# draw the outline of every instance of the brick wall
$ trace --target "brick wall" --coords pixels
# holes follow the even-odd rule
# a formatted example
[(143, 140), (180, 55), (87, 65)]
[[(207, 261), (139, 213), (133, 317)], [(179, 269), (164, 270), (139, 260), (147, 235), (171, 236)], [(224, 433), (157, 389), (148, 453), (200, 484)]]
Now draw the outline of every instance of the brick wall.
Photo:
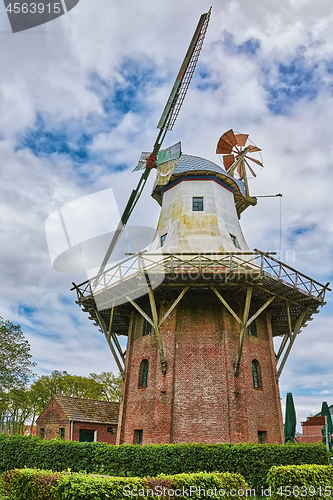
[(297, 439), (299, 443), (307, 443), (314, 444), (320, 442), (322, 442), (322, 435), (308, 435), (306, 436), (297, 436)]
[(304, 425), (303, 421), (301, 424), (302, 426), (302, 430), (303, 436), (317, 436), (322, 435), (321, 430), (321, 426), (314, 426)]
[[(126, 377), (124, 382), (119, 431), (117, 443), (133, 443), (134, 430), (143, 430), (143, 443), (161, 443), (202, 442), (207, 443), (230, 442), (258, 442), (258, 431), (267, 432), (267, 442), (274, 443), (283, 443), (283, 428), (278, 386), (275, 379), (276, 368), (269, 314), (264, 313), (256, 320), (258, 337), (245, 336), (241, 364), (238, 377), (234, 376), (234, 362), (237, 354), (240, 326), (210, 290), (206, 289), (199, 294), (188, 292), (161, 327), (163, 344), (168, 366), (167, 374), (163, 376), (161, 371), (155, 336), (142, 336), (143, 320), (139, 314), (133, 313), (129, 335), (126, 364)], [(148, 385), (144, 388), (138, 387), (139, 366), (143, 358), (149, 361)], [(260, 362), (262, 385), (258, 390), (253, 387), (252, 365), (253, 358)], [(173, 302), (161, 301), (159, 305), (159, 316), (163, 316)]]
[[(90, 430), (97, 431), (97, 442), (106, 442), (104, 443), (115, 445), (116, 443), (117, 425), (103, 424), (98, 424), (78, 422), (73, 422), (73, 441), (79, 441), (80, 430), (84, 430), (85, 429)], [(112, 433), (106, 430), (111, 427), (115, 431)]]
[(52, 399), (44, 409), (40, 416), (38, 418), (36, 422), (36, 435), (39, 436), (41, 435), (41, 429), (44, 429), (45, 434), (44, 435), (45, 439), (53, 439), (59, 436), (59, 428), (65, 428), (65, 439), (68, 440), (70, 439), (69, 423), (68, 419), (56, 400)]

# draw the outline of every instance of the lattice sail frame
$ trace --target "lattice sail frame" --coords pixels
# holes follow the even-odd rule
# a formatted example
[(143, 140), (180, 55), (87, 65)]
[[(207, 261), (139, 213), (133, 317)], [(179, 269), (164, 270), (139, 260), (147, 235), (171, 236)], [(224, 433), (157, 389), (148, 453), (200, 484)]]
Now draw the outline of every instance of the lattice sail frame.
[[(172, 90), (157, 127), (160, 129), (153, 148), (152, 155), (157, 156), (159, 152), (167, 131), (172, 129), (188, 89), (196, 64), (198, 60), (209, 22), (211, 13), (211, 7), (209, 11), (201, 16), (190, 45), (186, 54)], [(131, 214), (133, 211), (142, 193), (152, 168), (146, 166), (139, 180), (137, 187), (132, 192), (130, 196), (115, 232), (99, 269), (99, 273), (103, 273), (106, 268), (109, 260), (123, 232)]]
[(177, 118), (181, 107), (188, 89), (199, 58), (200, 53), (206, 34), (211, 13), (211, 7), (208, 12), (202, 15), (200, 19), (196, 30), (194, 34), (188, 50), (181, 67), (170, 95), (159, 122), (157, 128), (161, 129), (172, 130), (172, 129)]

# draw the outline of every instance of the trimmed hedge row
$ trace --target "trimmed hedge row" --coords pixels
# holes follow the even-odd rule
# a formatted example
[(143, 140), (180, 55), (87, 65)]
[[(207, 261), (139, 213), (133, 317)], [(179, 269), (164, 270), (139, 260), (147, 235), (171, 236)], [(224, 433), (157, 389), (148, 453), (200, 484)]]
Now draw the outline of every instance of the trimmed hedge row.
[(299, 466), (287, 466), (279, 467), (275, 466), (271, 468), (267, 476), (267, 480), (270, 490), (272, 500), (280, 500), (285, 499), (294, 500), (297, 496), (306, 500), (320, 500), (333, 498), (333, 466), (315, 465), (301, 465)]
[(162, 475), (155, 478), (121, 478), (117, 477), (109, 478), (88, 476), (87, 474), (53, 473), (49, 471), (43, 471), (32, 469), (16, 469), (3, 473), (3, 493), (9, 496), (10, 500), (104, 500), (108, 498), (115, 500), (123, 500), (127, 497), (132, 498), (138, 496), (151, 498), (158, 497), (174, 497), (181, 499), (190, 497), (194, 500), (207, 496), (213, 499), (230, 498), (238, 497), (238, 492), (243, 493), (239, 496), (245, 496), (248, 486), (241, 474), (218, 473), (181, 474), (172, 476)]
[(269, 469), (275, 465), (290, 465), (313, 464), (328, 465), (330, 454), (323, 444), (280, 445), (232, 444), (218, 444), (214, 445), (196, 444), (130, 445), (113, 446), (102, 443), (84, 443), (56, 440), (47, 441), (39, 438), (26, 436), (0, 436), (0, 472), (12, 469), (25, 467), (59, 471), (70, 469), (74, 472), (82, 472), (104, 474), (115, 476), (140, 477), (152, 477), (162, 474), (173, 475), (183, 473), (212, 472), (216, 471), (238, 473), (242, 474), (250, 485), (256, 488), (266, 486), (266, 479)]
[(2, 476), (2, 482), (0, 492), (11, 500), (23, 500), (27, 499), (45, 500), (43, 499), (58, 500), (54, 493), (54, 489), (58, 484), (60, 478), (66, 474), (64, 473), (55, 473), (51, 471), (40, 471), (29, 469), (13, 469), (15, 470), (6, 471)]

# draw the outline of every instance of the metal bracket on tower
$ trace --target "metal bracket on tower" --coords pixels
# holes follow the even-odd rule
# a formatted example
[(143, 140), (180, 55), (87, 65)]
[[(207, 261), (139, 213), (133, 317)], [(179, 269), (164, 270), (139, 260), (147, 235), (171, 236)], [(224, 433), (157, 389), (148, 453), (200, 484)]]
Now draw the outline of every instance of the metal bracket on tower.
[(101, 315), (97, 309), (95, 311), (96, 316), (101, 329), (107, 341), (114, 358), (118, 367), (120, 373), (123, 378), (125, 377), (124, 367), (121, 362), (118, 356), (115, 348), (112, 343), (111, 338), (113, 339), (118, 350), (124, 363), (124, 355), (119, 344), (119, 342), (114, 340), (114, 334), (112, 334), (112, 325), (114, 312), (114, 308), (112, 308), (111, 313), (109, 331), (108, 330), (103, 319)]
[(241, 327), (237, 357), (235, 363), (235, 375), (238, 375), (240, 364), (245, 333), (246, 333), (247, 329), (254, 320), (272, 303), (275, 297), (271, 297), (248, 319), (251, 302), (253, 287), (248, 287), (246, 297), (243, 316), (243, 320), (239, 318), (239, 317), (236, 313), (227, 302), (221, 295), (214, 286), (211, 286), (212, 291), (213, 291), (225, 307), (241, 326)]
[(253, 289), (252, 287), (248, 287), (246, 297), (244, 310), (243, 317), (242, 327), (240, 333), (238, 350), (237, 357), (235, 363), (235, 375), (238, 375), (240, 364), (245, 333), (247, 329), (247, 325), (250, 307), (252, 295), (252, 291)]
[(186, 286), (188, 287), (185, 287), (177, 298), (173, 303), (171, 306), (160, 321), (158, 326), (160, 327), (171, 313), (183, 297), (188, 290), (190, 286)]
[(291, 318), (290, 313), (290, 304), (287, 300), (286, 305), (286, 309), (288, 326), (288, 330), (285, 334), (282, 341), (278, 352), (276, 356), (276, 364), (277, 364), (283, 352), (288, 339), (291, 339), (293, 331), (292, 330)]
[[(305, 321), (307, 310), (303, 310), (296, 322), (293, 332), (289, 339), (289, 344), (285, 352), (284, 356), (282, 360), (279, 369), (277, 370), (276, 377), (277, 382), (279, 379), (285, 364), (287, 360), (296, 337)], [(285, 339), (283, 339), (282, 344), (284, 340)], [(285, 341), (284, 346), (286, 343)]]
[(153, 291), (150, 284), (149, 280), (147, 278), (148, 286), (148, 291), (150, 303), (151, 308), (153, 317), (153, 323), (157, 342), (160, 360), (163, 375), (167, 374), (167, 363), (165, 357), (163, 346), (162, 339), (159, 327), (158, 316), (154, 295)]
[(149, 317), (137, 303), (129, 297), (126, 298), (144, 318), (145, 320), (153, 326), (156, 336), (158, 347), (162, 372), (165, 375), (167, 371), (167, 364), (164, 353), (162, 339), (160, 331), (160, 327), (168, 317), (183, 297), (188, 290), (189, 286), (185, 287), (178, 296), (160, 321), (158, 321), (158, 316), (154, 294), (150, 283), (148, 275), (146, 275), (148, 286), (148, 291), (152, 314), (153, 320)]
[(153, 326), (155, 332), (159, 354), (162, 371), (163, 375), (165, 375), (167, 371), (167, 363), (165, 358), (162, 340), (160, 331), (159, 326), (157, 310), (154, 295), (149, 280), (148, 275), (146, 275), (147, 282), (148, 286), (148, 292), (150, 304), (152, 312), (153, 320), (150, 318), (136, 302), (128, 297), (126, 297), (127, 299), (144, 318), (145, 320)]

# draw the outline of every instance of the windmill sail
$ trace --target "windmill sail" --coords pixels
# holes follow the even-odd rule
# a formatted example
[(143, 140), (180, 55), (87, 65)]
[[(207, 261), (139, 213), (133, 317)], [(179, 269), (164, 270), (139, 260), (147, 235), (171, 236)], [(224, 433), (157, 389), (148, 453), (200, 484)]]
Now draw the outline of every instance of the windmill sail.
[[(193, 37), (184, 59), (172, 90), (157, 127), (160, 131), (155, 142), (152, 154), (157, 156), (167, 131), (172, 129), (178, 115), (186, 94), (198, 60), (207, 29), (211, 13), (211, 7), (209, 11), (201, 16)], [(122, 215), (120, 221), (109, 246), (98, 273), (97, 278), (99, 274), (103, 273), (111, 255), (123, 231), (134, 208), (140, 197), (147, 180), (150, 172), (150, 168), (145, 167), (137, 186), (132, 192)]]
[(170, 95), (158, 124), (157, 128), (163, 129), (172, 130), (174, 124), (178, 115), (186, 94), (194, 72), (200, 53), (207, 30), (211, 12), (211, 7), (209, 11), (201, 16), (197, 27), (183, 62)]

